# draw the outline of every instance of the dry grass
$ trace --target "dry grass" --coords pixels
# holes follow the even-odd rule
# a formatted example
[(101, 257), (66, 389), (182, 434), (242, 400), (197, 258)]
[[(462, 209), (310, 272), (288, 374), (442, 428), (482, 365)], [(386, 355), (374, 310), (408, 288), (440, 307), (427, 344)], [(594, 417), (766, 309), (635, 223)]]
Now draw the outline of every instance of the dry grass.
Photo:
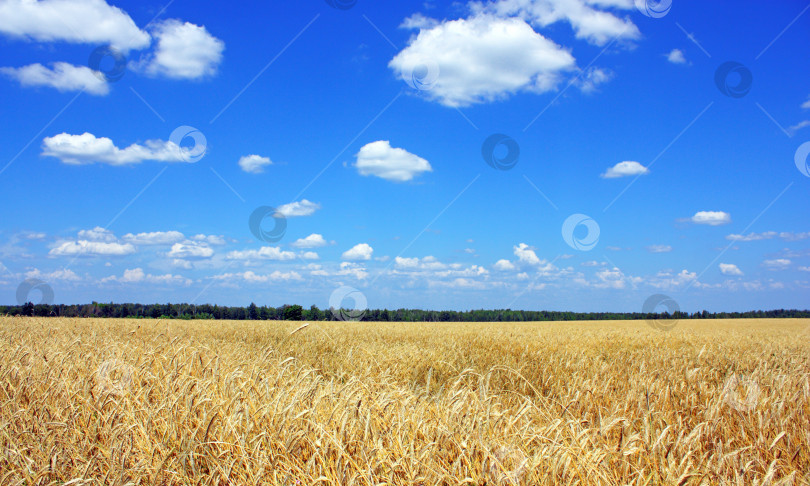
[(681, 484), (808, 484), (810, 463), (810, 320), (685, 321), (669, 332), (657, 331), (640, 322), (472, 324), (320, 323), (247, 322), (0, 318), (0, 484), (404, 484), (632, 484), (636, 485)]

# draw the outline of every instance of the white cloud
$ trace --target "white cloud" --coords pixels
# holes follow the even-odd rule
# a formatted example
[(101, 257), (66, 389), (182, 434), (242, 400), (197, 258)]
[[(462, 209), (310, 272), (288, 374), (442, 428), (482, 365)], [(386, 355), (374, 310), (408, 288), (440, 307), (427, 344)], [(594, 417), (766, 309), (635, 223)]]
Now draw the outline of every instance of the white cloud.
[(808, 126), (810, 126), (810, 120), (804, 120), (800, 122), (787, 128), (787, 132), (793, 135), (799, 130)]
[(497, 270), (504, 271), (508, 271), (515, 270), (516, 268), (514, 264), (508, 260), (504, 259), (500, 259), (494, 264), (494, 268)]
[(96, 227), (89, 230), (80, 230), (78, 233), (78, 239), (91, 241), (112, 242), (117, 241), (117, 239), (111, 231), (101, 227)]
[(133, 144), (123, 149), (118, 148), (108, 137), (98, 137), (86, 131), (83, 135), (74, 135), (63, 133), (43, 139), (42, 155), (54, 157), (67, 164), (78, 165), (96, 163), (105, 163), (115, 166), (139, 163), (146, 160), (165, 162), (183, 162), (192, 158), (194, 149), (179, 146), (170, 141), (152, 140), (145, 142), (145, 145)]
[(288, 218), (293, 217), (307, 216), (311, 215), (316, 211), (321, 208), (321, 204), (314, 203), (306, 199), (304, 199), (298, 202), (292, 202), (281, 206), (277, 209), (279, 213)]
[(198, 258), (210, 258), (214, 253), (213, 249), (208, 246), (204, 243), (188, 241), (173, 244), (167, 255), (168, 257), (177, 259)]
[(797, 241), (810, 238), (810, 232), (803, 232), (799, 233), (789, 232), (783, 232), (767, 231), (760, 233), (750, 233), (746, 235), (736, 234), (731, 234), (726, 236), (726, 239), (733, 241), (741, 241), (745, 242), (752, 241), (769, 240), (778, 237), (787, 241)]
[(720, 211), (699, 211), (688, 220), (696, 224), (703, 224), (715, 226), (731, 223), (731, 219), (728, 213)]
[(195, 241), (207, 243), (213, 245), (222, 245), (226, 244), (225, 238), (221, 235), (212, 235), (196, 234), (191, 239)]
[(808, 272), (810, 272), (810, 266), (802, 266), (798, 267), (798, 270)]
[(602, 178), (615, 178), (648, 174), (650, 170), (635, 161), (624, 161), (618, 163), (612, 167), (608, 168), (606, 172), (601, 175)]
[(277, 247), (264, 246), (257, 250), (232, 251), (227, 254), (226, 259), (233, 260), (266, 260), (287, 261), (296, 259), (295, 253), (288, 251), (284, 251)]
[(283, 272), (276, 270), (270, 274), (262, 275), (257, 274), (251, 271), (247, 271), (242, 273), (229, 273), (213, 276), (212, 279), (227, 281), (242, 280), (249, 283), (264, 283), (274, 281), (279, 281), (302, 280), (302, 279), (299, 273), (293, 271), (287, 272)]
[(155, 232), (144, 232), (136, 234), (129, 233), (123, 236), (124, 241), (137, 245), (167, 245), (179, 242), (185, 238), (183, 234), (177, 231), (159, 231)]
[(126, 269), (121, 277), (111, 276), (102, 279), (102, 282), (116, 281), (122, 283), (139, 283), (144, 282), (146, 283), (159, 284), (189, 285), (193, 282), (189, 279), (178, 275), (167, 274), (159, 275), (146, 274), (141, 268), (136, 268), (132, 269)]
[[(60, 269), (49, 273), (45, 273), (38, 269), (34, 269), (25, 273), (26, 278), (34, 278), (49, 282), (58, 280), (67, 281), (78, 281), (82, 279), (70, 269)], [(2, 268), (1, 264), (0, 268)]]
[(55, 62), (52, 70), (38, 63), (17, 68), (9, 67), (0, 67), (0, 73), (18, 81), (24, 87), (35, 87), (42, 86), (54, 88), (61, 92), (80, 91), (95, 95), (103, 96), (109, 94), (109, 86), (105, 79), (96, 72), (85, 66), (76, 66), (63, 62)]
[(520, 262), (532, 265), (541, 265), (547, 262), (538, 258), (535, 252), (528, 245), (524, 243), (520, 243), (519, 245), (513, 247), (514, 255), (517, 256)]
[(248, 173), (258, 174), (263, 172), (266, 165), (272, 165), (272, 161), (267, 157), (260, 156), (255, 154), (241, 157), (238, 162), (238, 164), (242, 170)]
[(744, 273), (736, 266), (738, 265), (732, 264), (720, 263), (719, 266), (721, 273), (725, 275), (736, 276), (740, 276)]
[(638, 39), (640, 35), (638, 28), (627, 18), (622, 19), (610, 12), (599, 10), (598, 7), (630, 10), (634, 8), (632, 3), (624, 0), (499, 0), (485, 4), (478, 3), (473, 5), (474, 10), (488, 12), (501, 16), (510, 15), (516, 15), (530, 22), (537, 27), (544, 28), (553, 23), (564, 21), (569, 23), (574, 30), (576, 37), (597, 45), (603, 45), (614, 38), (626, 40)]
[(307, 251), (302, 253), (301, 253), (300, 257), (305, 260), (316, 260), (320, 258), (319, 255), (315, 252), (311, 251)]
[(328, 243), (321, 234), (316, 234), (314, 233), (304, 238), (301, 238), (293, 242), (291, 245), (296, 248), (316, 248), (323, 247), (328, 245)]
[(687, 62), (683, 53), (680, 49), (673, 49), (666, 55), (668, 62), (675, 64), (684, 64)]
[(426, 26), (389, 62), (389, 66), (401, 80), (413, 83), (415, 73), (425, 72), (424, 83), (431, 82), (430, 89), (422, 91), (427, 97), (449, 107), (456, 107), (493, 101), (521, 91), (541, 93), (553, 90), (561, 80), (561, 73), (575, 69), (575, 60), (569, 52), (536, 32), (524, 20), (516, 18), (500, 18), (486, 14), (478, 14), (470, 18), (442, 22), (432, 27)]
[(347, 260), (370, 260), (373, 252), (373, 248), (369, 245), (365, 243), (361, 243), (356, 245), (342, 254), (342, 259)]
[(767, 267), (772, 270), (783, 270), (788, 268), (792, 264), (791, 260), (783, 258), (777, 259), (771, 259), (763, 261), (763, 265)]
[(388, 141), (377, 141), (364, 145), (357, 154), (355, 166), (360, 174), (364, 176), (373, 175), (390, 181), (401, 182), (409, 181), (423, 172), (431, 172), (432, 168), (428, 161), (401, 148), (393, 148)]
[(399, 268), (417, 268), (419, 264), (419, 258), (415, 257), (409, 258), (396, 256), (395, 259), (395, 266)]
[(134, 65), (135, 69), (139, 70), (150, 76), (161, 76), (174, 79), (199, 79), (215, 74), (222, 58), (222, 53), (225, 47), (223, 42), (210, 34), (205, 27), (173, 19), (169, 19), (157, 24), (152, 33), (157, 40), (155, 52)]
[(147, 47), (150, 42), (150, 36), (138, 28), (128, 14), (116, 7), (109, 5), (103, 0), (5, 0), (0, 2), (0, 33), (15, 37), (45, 42), (62, 41), (73, 43), (94, 44), (109, 44), (126, 52), (130, 49)]
[(115, 242), (106, 242), (82, 240), (76, 241), (67, 241), (59, 243), (49, 251), (49, 255), (56, 256), (121, 256), (131, 254), (135, 252), (135, 247), (129, 243), (123, 244)]
[(651, 253), (666, 253), (672, 251), (672, 247), (668, 245), (649, 245), (651, 246), (647, 246), (647, 250)]
[(810, 98), (808, 98), (808, 100), (804, 102), (801, 106), (801, 108), (806, 109), (810, 109)]

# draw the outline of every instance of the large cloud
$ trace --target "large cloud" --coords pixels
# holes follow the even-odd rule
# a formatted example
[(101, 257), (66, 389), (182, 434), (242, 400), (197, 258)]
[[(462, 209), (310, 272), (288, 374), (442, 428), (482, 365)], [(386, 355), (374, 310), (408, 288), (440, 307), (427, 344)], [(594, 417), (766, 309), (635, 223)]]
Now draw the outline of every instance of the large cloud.
[(102, 76), (85, 66), (76, 66), (63, 62), (55, 62), (52, 69), (37, 63), (17, 68), (7, 67), (0, 67), (0, 73), (16, 80), (24, 87), (37, 87), (42, 86), (54, 88), (61, 92), (76, 91), (82, 91), (90, 94), (103, 96), (109, 93), (109, 86)]
[(356, 245), (342, 254), (342, 259), (347, 260), (370, 260), (373, 253), (373, 248), (369, 245), (365, 243), (360, 244)]
[(90, 241), (86, 240), (79, 240), (77, 241), (66, 241), (60, 243), (49, 251), (49, 255), (54, 256), (121, 256), (131, 254), (135, 252), (134, 246), (128, 243), (124, 244), (113, 242)]
[(524, 20), (517, 18), (502, 18), (486, 14), (479, 14), (469, 18), (447, 21), (422, 28), (416, 37), (390, 61), (389, 66), (400, 79), (410, 82), (421, 74), (431, 81), (429, 89), (424, 92), (428, 97), (450, 107), (455, 107), (496, 100), (520, 91), (545, 92), (555, 88), (561, 78), (561, 73), (575, 68), (575, 60), (569, 52), (536, 32)]
[(312, 202), (304, 198), (303, 200), (282, 205), (276, 209), (278, 212), (287, 218), (292, 217), (308, 216), (314, 214), (314, 212), (321, 208), (320, 204)]
[(355, 166), (360, 174), (364, 176), (373, 175), (390, 181), (399, 182), (409, 181), (423, 172), (431, 172), (432, 168), (428, 161), (401, 148), (393, 148), (388, 141), (377, 141), (364, 145), (356, 156), (357, 160)]
[(714, 226), (731, 223), (731, 218), (728, 213), (721, 211), (699, 211), (688, 220), (696, 224), (702, 224)]
[(153, 140), (148, 141), (143, 145), (133, 144), (123, 149), (117, 147), (109, 137), (98, 137), (86, 132), (81, 135), (75, 135), (63, 133), (51, 137), (47, 137), (43, 140), (42, 155), (54, 157), (67, 164), (78, 165), (96, 163), (104, 163), (117, 166), (139, 163), (146, 160), (165, 162), (183, 162), (192, 159), (192, 150), (185, 147), (181, 147), (171, 141)]
[(157, 45), (153, 54), (135, 64), (135, 68), (151, 76), (160, 76), (176, 79), (200, 79), (215, 74), (221, 61), (224, 48), (224, 43), (209, 33), (204, 26), (200, 26), (187, 22), (170, 19), (156, 25), (153, 34), (157, 40)]
[(648, 174), (649, 172), (648, 168), (635, 161), (623, 161), (607, 169), (607, 171), (600, 176), (603, 178), (615, 178)]
[(45, 42), (60, 41), (89, 44), (109, 44), (126, 52), (131, 49), (146, 48), (150, 43), (150, 35), (138, 28), (128, 14), (116, 7), (111, 6), (102, 0), (2, 0), (0, 4), (0, 33), (15, 37)]

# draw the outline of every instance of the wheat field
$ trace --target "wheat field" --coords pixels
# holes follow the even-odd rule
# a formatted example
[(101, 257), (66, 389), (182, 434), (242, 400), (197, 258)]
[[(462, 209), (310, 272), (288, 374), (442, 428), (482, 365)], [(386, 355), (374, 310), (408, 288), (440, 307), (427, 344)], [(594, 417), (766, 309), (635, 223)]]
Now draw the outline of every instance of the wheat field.
[(451, 485), (631, 484), (636, 485), (769, 485), (808, 484), (810, 470), (810, 320), (738, 320), (680, 321), (669, 331), (656, 330), (643, 321), (511, 323), (405, 323), (135, 320), (0, 317), (0, 485), (90, 484)]

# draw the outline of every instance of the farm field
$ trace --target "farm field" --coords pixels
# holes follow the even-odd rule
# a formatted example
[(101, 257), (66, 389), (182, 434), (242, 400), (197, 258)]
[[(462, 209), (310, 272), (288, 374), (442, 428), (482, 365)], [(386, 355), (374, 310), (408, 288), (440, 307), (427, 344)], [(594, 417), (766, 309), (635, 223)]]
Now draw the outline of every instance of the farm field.
[(577, 484), (688, 485), (711, 484), (750, 485), (808, 484), (810, 476), (810, 319), (679, 321), (667, 332), (638, 321), (510, 323), (401, 323), (327, 322), (251, 321), (203, 321), (0, 317), (0, 484), (201, 484), (492, 485)]

